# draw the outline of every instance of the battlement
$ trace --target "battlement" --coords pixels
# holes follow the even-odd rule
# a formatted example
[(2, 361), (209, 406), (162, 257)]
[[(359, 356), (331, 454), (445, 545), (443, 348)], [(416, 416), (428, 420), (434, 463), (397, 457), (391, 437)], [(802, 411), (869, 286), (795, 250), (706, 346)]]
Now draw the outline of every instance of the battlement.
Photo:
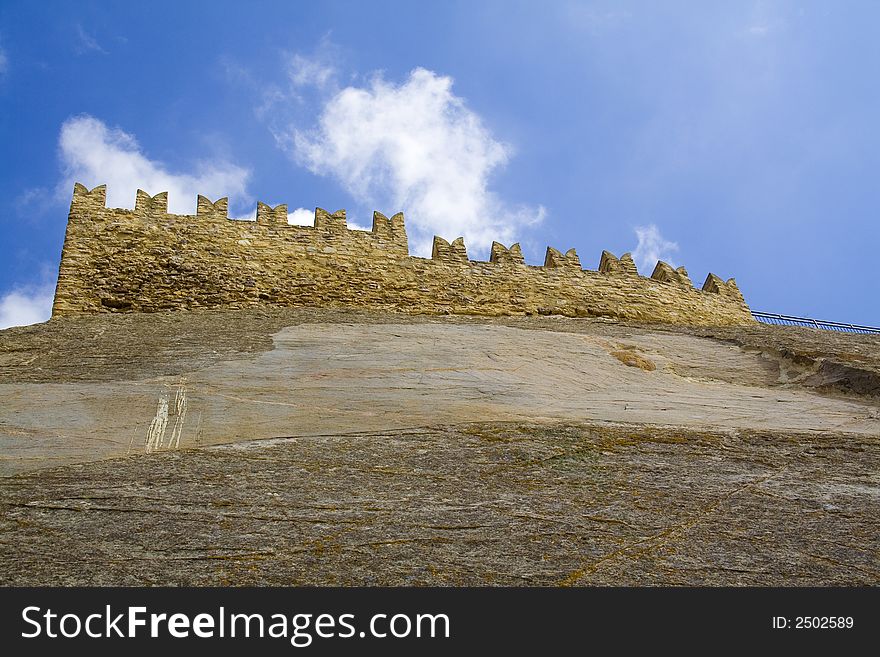
[(257, 204), (255, 222), (229, 218), (227, 197), (214, 201), (199, 195), (195, 215), (168, 214), (168, 195), (164, 192), (152, 196), (138, 189), (133, 210), (106, 207), (106, 187), (102, 185), (90, 190), (77, 182), (74, 188), (52, 315), (130, 311), (152, 311), (216, 307), (244, 307), (263, 304), (294, 306), (350, 306), (418, 312), (498, 315), (540, 313), (573, 316), (605, 316), (644, 321), (699, 325), (749, 324), (754, 320), (735, 282), (710, 274), (701, 290), (694, 289), (686, 270), (659, 261), (650, 278), (639, 275), (630, 253), (618, 258), (604, 250), (596, 271), (584, 269), (574, 248), (564, 252), (548, 246), (543, 266), (526, 265), (519, 245), (492, 244), (489, 261), (470, 260), (462, 236), (451, 241), (435, 236), (430, 259), (410, 256), (403, 213), (388, 216), (374, 211), (371, 231), (349, 229), (344, 209), (332, 213), (316, 207), (313, 226), (289, 225), (287, 205)]

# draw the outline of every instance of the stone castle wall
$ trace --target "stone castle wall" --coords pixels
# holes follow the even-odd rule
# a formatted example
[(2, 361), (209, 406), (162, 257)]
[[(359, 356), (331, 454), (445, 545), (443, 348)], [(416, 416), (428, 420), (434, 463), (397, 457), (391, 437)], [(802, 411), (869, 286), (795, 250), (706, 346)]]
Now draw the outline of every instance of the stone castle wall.
[(139, 190), (134, 210), (106, 208), (106, 187), (89, 190), (77, 183), (71, 205), (52, 315), (131, 311), (143, 312), (216, 307), (234, 308), (262, 305), (307, 306), (348, 306), (416, 312), (491, 315), (532, 313), (574, 316), (607, 316), (643, 321), (698, 325), (750, 324), (753, 320), (733, 278), (726, 282), (711, 273), (701, 291), (694, 288), (685, 270), (659, 262), (650, 278), (639, 275), (629, 254), (619, 258), (603, 251), (598, 271), (584, 270), (574, 249), (564, 253), (548, 247), (544, 267), (525, 265), (519, 245), (493, 244), (489, 263), (469, 260), (463, 240), (434, 239), (432, 259), (410, 257), (402, 213), (389, 218), (374, 212), (372, 231), (348, 230), (344, 210), (332, 214), (317, 208), (314, 226), (295, 226), (287, 224), (287, 207), (258, 204), (256, 221), (229, 220), (227, 199), (212, 202), (199, 195), (196, 215), (168, 214), (166, 193), (151, 196)]

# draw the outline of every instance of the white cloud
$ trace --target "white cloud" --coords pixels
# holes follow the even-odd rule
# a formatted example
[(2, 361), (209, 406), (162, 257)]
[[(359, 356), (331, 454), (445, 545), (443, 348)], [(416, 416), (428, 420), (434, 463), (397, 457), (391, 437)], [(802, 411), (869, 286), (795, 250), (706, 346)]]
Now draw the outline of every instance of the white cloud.
[(64, 169), (63, 194), (69, 195), (74, 182), (80, 182), (90, 188), (102, 184), (107, 184), (107, 203), (109, 207), (133, 207), (137, 189), (141, 188), (153, 195), (166, 190), (169, 194), (169, 211), (173, 213), (194, 214), (197, 195), (202, 194), (212, 199), (227, 196), (241, 200), (248, 198), (246, 188), (250, 173), (247, 169), (227, 162), (199, 163), (193, 173), (170, 173), (162, 163), (146, 158), (134, 136), (116, 128), (111, 128), (94, 117), (84, 115), (68, 119), (62, 126), (59, 141), (59, 151)]
[(288, 213), (288, 223), (293, 225), (310, 226), (314, 226), (314, 211), (303, 208), (300, 208)]
[(0, 76), (5, 75), (8, 70), (9, 66), (8, 59), (5, 49), (0, 45)]
[(677, 243), (664, 239), (656, 225), (652, 224), (645, 226), (635, 227), (638, 243), (632, 254), (638, 269), (645, 275), (651, 275), (658, 260), (663, 260), (672, 266), (677, 267), (671, 258), (670, 254), (677, 252), (679, 248)]
[(54, 295), (54, 287), (47, 285), (38, 287), (28, 287), (13, 290), (0, 298), (0, 329), (16, 326), (22, 326), (47, 321), (51, 315), (51, 311)]
[[(335, 177), (358, 201), (389, 212), (406, 211), (411, 246), (418, 255), (428, 255), (434, 233), (450, 240), (463, 234), (469, 249), (487, 251), (492, 241), (514, 242), (522, 228), (540, 222), (546, 213), (543, 207), (513, 206), (498, 197), (489, 187), (490, 174), (507, 163), (511, 155), (510, 147), (494, 139), (479, 117), (452, 90), (453, 79), (417, 67), (401, 85), (386, 82), (379, 74), (365, 87), (349, 86), (324, 98), (317, 125), (308, 131), (292, 126), (276, 135), (281, 146), (290, 150), (296, 161), (316, 174)], [(331, 78), (324, 64), (308, 67), (301, 56), (296, 62), (297, 80), (324, 83)]]

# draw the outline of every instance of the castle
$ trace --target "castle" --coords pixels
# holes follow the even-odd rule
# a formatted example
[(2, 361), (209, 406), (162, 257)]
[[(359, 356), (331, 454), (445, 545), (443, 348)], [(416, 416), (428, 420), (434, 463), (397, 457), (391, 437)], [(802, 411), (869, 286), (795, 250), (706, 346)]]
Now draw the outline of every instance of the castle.
[(152, 196), (138, 189), (134, 210), (106, 208), (106, 185), (89, 190), (78, 182), (74, 187), (52, 316), (123, 311), (147, 312), (203, 308), (239, 308), (259, 305), (353, 307), (425, 313), (487, 315), (534, 314), (577, 316), (604, 316), (638, 321), (696, 325), (743, 325), (754, 321), (736, 283), (710, 274), (701, 290), (695, 289), (685, 270), (659, 261), (650, 277), (640, 276), (629, 253), (619, 258), (603, 251), (597, 272), (583, 269), (574, 248), (564, 253), (548, 247), (543, 267), (526, 265), (518, 243), (508, 247), (493, 242), (489, 262), (469, 260), (462, 237), (450, 242), (435, 236), (431, 259), (410, 256), (402, 212), (389, 218), (375, 211), (371, 231), (348, 230), (344, 209), (333, 213), (316, 208), (314, 226), (288, 225), (287, 205), (257, 204), (256, 221), (230, 220), (226, 197), (214, 202), (199, 195), (196, 215), (168, 214), (166, 192)]

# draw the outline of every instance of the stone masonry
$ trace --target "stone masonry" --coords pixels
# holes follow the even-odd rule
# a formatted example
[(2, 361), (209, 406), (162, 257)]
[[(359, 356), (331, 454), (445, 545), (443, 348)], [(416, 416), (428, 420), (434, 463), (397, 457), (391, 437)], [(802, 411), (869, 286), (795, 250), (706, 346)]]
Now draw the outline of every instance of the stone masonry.
[(435, 236), (431, 259), (410, 256), (402, 212), (389, 218), (375, 211), (371, 231), (348, 230), (344, 209), (333, 213), (317, 208), (313, 227), (287, 225), (287, 207), (258, 203), (256, 221), (230, 220), (226, 198), (213, 202), (199, 195), (196, 216), (167, 213), (167, 192), (151, 196), (139, 190), (134, 210), (106, 208), (106, 186), (89, 190), (77, 182), (72, 199), (52, 316), (107, 312), (145, 312), (216, 307), (237, 308), (263, 305), (289, 306), (356, 307), (424, 313), (491, 315), (536, 314), (575, 316), (604, 316), (640, 321), (695, 325), (746, 325), (754, 320), (735, 282), (710, 274), (701, 290), (694, 289), (686, 271), (659, 261), (650, 278), (639, 275), (629, 253), (619, 258), (603, 251), (598, 271), (584, 270), (574, 248), (564, 253), (548, 246), (543, 267), (526, 265), (519, 245), (492, 244), (490, 262), (470, 261), (462, 237), (450, 242)]

